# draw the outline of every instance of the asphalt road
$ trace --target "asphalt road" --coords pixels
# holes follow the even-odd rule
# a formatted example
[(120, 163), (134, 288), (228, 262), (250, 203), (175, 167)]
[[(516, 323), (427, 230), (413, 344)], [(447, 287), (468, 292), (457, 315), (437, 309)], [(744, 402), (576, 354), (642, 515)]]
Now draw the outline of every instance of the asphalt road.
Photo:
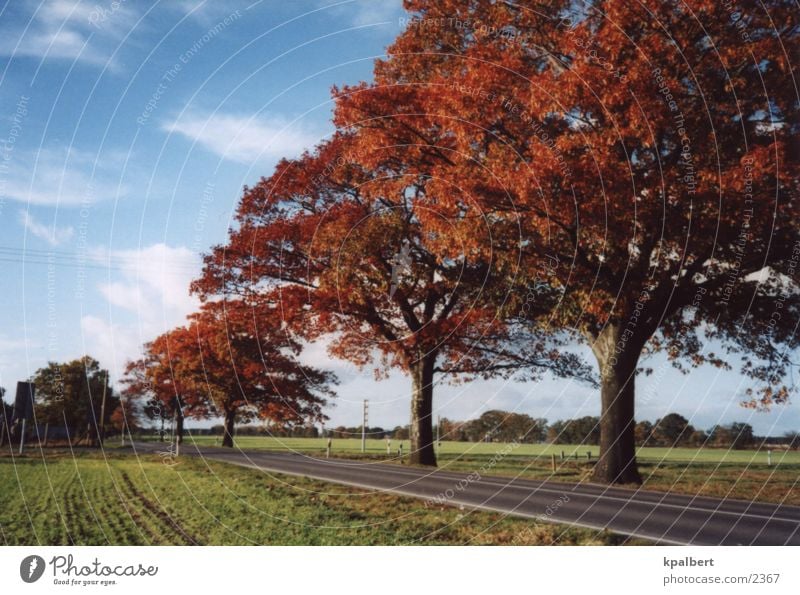
[[(184, 445), (180, 456), (198, 456), (260, 470), (307, 477), (358, 487), (401, 494), (424, 499), (423, 505), (459, 505), (469, 509), (479, 509), (597, 529), (607, 529), (616, 533), (645, 538), (658, 543), (688, 545), (800, 545), (800, 507), (611, 487), (595, 484), (582, 484), (522, 479), (425, 469), (378, 462), (341, 459), (317, 459), (304, 454), (189, 447)], [(136, 452), (152, 452), (166, 448), (162, 443), (135, 443)]]

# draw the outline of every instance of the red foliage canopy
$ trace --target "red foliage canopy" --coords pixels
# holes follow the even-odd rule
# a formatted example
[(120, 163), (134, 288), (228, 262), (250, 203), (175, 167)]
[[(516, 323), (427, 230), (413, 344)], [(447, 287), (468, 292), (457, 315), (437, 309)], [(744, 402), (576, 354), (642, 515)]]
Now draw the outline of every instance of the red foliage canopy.
[[(715, 339), (744, 360), (742, 371), (760, 381), (758, 404), (784, 401), (789, 392), (783, 382), (790, 363), (787, 352), (798, 345), (795, 330), (800, 309), (796, 272), (800, 245), (797, 230), (798, 152), (799, 98), (790, 56), (798, 55), (800, 31), (795, 4), (780, 0), (728, 3), (708, 0), (574, 3), (565, 1), (524, 3), (450, 0), (407, 0), (414, 19), (375, 68), (376, 82), (338, 89), (336, 123), (341, 129), (369, 131), (357, 139), (396, 150), (396, 158), (433, 179), (430, 195), (466, 206), (468, 215), (491, 213), (520, 225), (521, 245), (512, 248), (503, 240), (490, 246), (497, 251), (523, 250), (523, 279), (535, 277), (560, 293), (551, 304), (553, 328), (577, 330), (591, 346), (599, 362), (604, 384), (604, 451), (627, 444), (611, 466), (600, 460), (598, 480), (638, 480), (632, 464), (633, 380), (641, 351), (665, 350), (675, 365), (729, 364), (729, 358), (710, 350), (705, 339)], [(567, 266), (544, 268), (547, 256)], [(458, 194), (435, 191), (458, 184)]]
[(231, 439), (234, 420), (266, 419), (283, 424), (298, 424), (324, 420), (322, 408), (327, 398), (335, 396), (329, 386), (336, 381), (333, 375), (298, 362), (300, 344), (285, 333), (276, 311), (263, 311), (257, 316), (241, 302), (207, 302), (199, 312), (191, 316), (189, 324), (165, 333), (146, 346), (145, 357), (128, 365), (126, 376), (126, 393), (155, 398), (171, 411), (179, 397), (184, 415), (201, 418), (223, 414), (226, 421), (226, 443)]
[(586, 374), (574, 355), (557, 353), (551, 346), (529, 339), (524, 352), (508, 350), (509, 328), (498, 316), (515, 274), (516, 261), (509, 250), (497, 259), (489, 249), (492, 235), (506, 237), (516, 231), (505, 220), (479, 216), (480, 222), (465, 221), (464, 206), (439, 197), (443, 193), (458, 194), (458, 188), (440, 188), (431, 196), (432, 180), (415, 172), (391, 150), (358, 142), (345, 131), (297, 160), (281, 162), (272, 176), (245, 192), (237, 211), (237, 228), (231, 231), (228, 245), (219, 247), (206, 258), (205, 276), (193, 286), (203, 295), (233, 294), (261, 307), (277, 303), (285, 320), (308, 341), (328, 337), (331, 355), (365, 366), (381, 355), (380, 373), (395, 365), (412, 376), (412, 460), (433, 464), (431, 420), (432, 390), (435, 372), (497, 374), (525, 367), (529, 370), (549, 369), (561, 374)]

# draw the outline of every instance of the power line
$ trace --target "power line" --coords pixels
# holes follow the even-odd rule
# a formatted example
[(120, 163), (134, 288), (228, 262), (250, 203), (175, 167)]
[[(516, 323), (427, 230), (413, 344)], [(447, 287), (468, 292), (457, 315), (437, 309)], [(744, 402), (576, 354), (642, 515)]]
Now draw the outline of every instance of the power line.
[(129, 269), (138, 270), (173, 272), (197, 271), (199, 262), (181, 261), (177, 259), (171, 259), (160, 264), (147, 262), (143, 257), (127, 257), (116, 255), (90, 255), (66, 252), (14, 248), (0, 245), (0, 262), (18, 263), (28, 265), (45, 265), (76, 268), (89, 268), (103, 270), (124, 270)]

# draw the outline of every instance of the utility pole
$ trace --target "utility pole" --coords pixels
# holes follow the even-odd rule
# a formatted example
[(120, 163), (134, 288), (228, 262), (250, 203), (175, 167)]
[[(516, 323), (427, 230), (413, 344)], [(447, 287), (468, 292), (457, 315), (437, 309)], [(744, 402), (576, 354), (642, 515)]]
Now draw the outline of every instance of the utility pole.
[(361, 448), (361, 452), (365, 454), (366, 448), (366, 430), (368, 418), (368, 401), (364, 398), (363, 404), (362, 427)]
[(98, 440), (102, 448), (105, 437), (105, 419), (106, 401), (108, 382), (108, 375), (104, 379), (104, 384), (101, 403), (100, 418), (100, 426), (98, 430)]

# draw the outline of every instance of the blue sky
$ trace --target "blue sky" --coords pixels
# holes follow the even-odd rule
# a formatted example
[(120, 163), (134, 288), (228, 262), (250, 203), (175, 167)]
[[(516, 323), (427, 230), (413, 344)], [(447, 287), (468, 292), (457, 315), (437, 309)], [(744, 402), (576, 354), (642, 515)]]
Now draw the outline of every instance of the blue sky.
[[(199, 271), (199, 254), (223, 240), (242, 187), (268, 174), (280, 156), (295, 156), (331, 133), (330, 86), (370, 80), (373, 61), (400, 31), (403, 14), (399, 0), (210, 1), (190, 0), (165, 2), (48, 0), (41, 2), (7, 1), (0, 12), (0, 263), (3, 308), (0, 312), (0, 384), (10, 390), (48, 360), (62, 360), (88, 353), (96, 357), (118, 378), (125, 361), (137, 355), (140, 344), (181, 323), (197, 304), (188, 293), (188, 283)], [(758, 432), (776, 434), (800, 427), (800, 414), (795, 404), (756, 414), (737, 405), (748, 382), (735, 373), (702, 368), (684, 377), (655, 359), (656, 374), (639, 380), (639, 419), (654, 419), (670, 411), (679, 411), (699, 427), (738, 420), (751, 422)], [(535, 384), (483, 382), (437, 389), (435, 407), (440, 415), (463, 420), (490, 408), (515, 410), (550, 419), (599, 413), (599, 397), (594, 391), (567, 381), (546, 380)], [(408, 380), (398, 374), (377, 385), (371, 372), (329, 359), (322, 345), (315, 345), (303, 357), (338, 372), (343, 381), (337, 406), (329, 409), (332, 424), (359, 424), (361, 399), (371, 399), (371, 424), (390, 426), (408, 422)]]

